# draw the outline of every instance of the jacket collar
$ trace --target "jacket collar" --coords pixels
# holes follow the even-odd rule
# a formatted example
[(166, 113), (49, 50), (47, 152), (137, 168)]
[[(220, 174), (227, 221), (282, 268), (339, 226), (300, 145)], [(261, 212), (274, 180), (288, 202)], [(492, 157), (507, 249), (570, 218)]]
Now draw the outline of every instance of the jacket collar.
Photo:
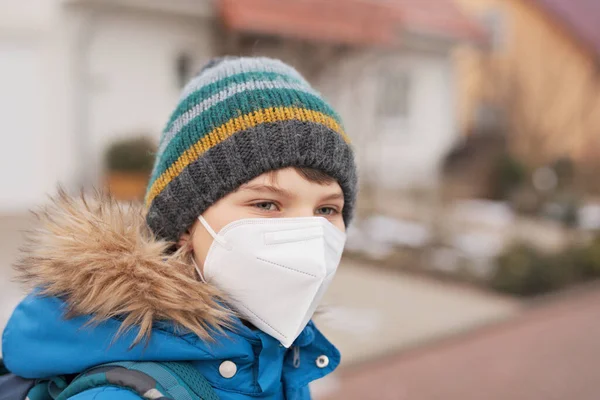
[(62, 192), (37, 213), (38, 226), (28, 234), (28, 240), (20, 260), (15, 266), (17, 276), (27, 287), (39, 289), (42, 295), (59, 297), (64, 300), (69, 318), (90, 314), (94, 323), (117, 317), (121, 320), (119, 334), (134, 327), (139, 333), (133, 340), (134, 344), (148, 338), (152, 328), (157, 322), (168, 321), (177, 327), (193, 332), (205, 340), (229, 327), (232, 320), (232, 313), (225, 307), (226, 297), (215, 288), (197, 280), (189, 255), (182, 251), (168, 253), (173, 243), (159, 240), (153, 235), (145, 221), (145, 211), (141, 205), (122, 205), (105, 195), (74, 198)]
[[(258, 397), (271, 396), (279, 391), (294, 392), (306, 386), (309, 382), (322, 377), (334, 370), (340, 362), (339, 352), (319, 331), (311, 321), (290, 349), (286, 349), (275, 339), (261, 331), (248, 329), (238, 320), (232, 321), (236, 329), (218, 334), (209, 342), (192, 333), (177, 333), (175, 326), (164, 323), (154, 326), (148, 342), (130, 346), (137, 333), (134, 329), (126, 331), (115, 340), (115, 336), (122, 323), (113, 318), (91, 325), (91, 316), (78, 316), (65, 321), (64, 316), (67, 306), (63, 301), (55, 297), (46, 297), (33, 293), (20, 303), (13, 313), (3, 333), (3, 357), (7, 366), (12, 372), (27, 378), (41, 378), (65, 374), (79, 373), (93, 366), (114, 361), (192, 361), (218, 391)], [(233, 378), (222, 377), (218, 369), (225, 360), (236, 364), (237, 372)], [(319, 367), (317, 361), (321, 357), (328, 357), (328, 365)]]

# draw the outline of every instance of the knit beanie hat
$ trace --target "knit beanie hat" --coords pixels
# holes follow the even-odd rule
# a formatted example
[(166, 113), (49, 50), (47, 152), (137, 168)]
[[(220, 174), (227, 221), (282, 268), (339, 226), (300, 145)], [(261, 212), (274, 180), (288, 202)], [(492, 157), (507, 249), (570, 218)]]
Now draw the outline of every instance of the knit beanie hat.
[(333, 110), (296, 70), (280, 61), (267, 58), (236, 58), (218, 58), (208, 64), (184, 88), (178, 104), (163, 132), (146, 195), (147, 223), (159, 238), (175, 241), (195, 222), (196, 218), (219, 199), (265, 172), (288, 167), (310, 167), (324, 172), (337, 180), (343, 190), (345, 201), (343, 215), (346, 226), (351, 221), (357, 190), (357, 177), (353, 153), (339, 117)]

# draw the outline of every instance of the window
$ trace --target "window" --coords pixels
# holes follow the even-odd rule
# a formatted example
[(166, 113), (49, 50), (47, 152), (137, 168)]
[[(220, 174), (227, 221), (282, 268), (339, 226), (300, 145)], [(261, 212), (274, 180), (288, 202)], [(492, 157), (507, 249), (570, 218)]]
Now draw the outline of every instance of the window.
[(180, 88), (183, 88), (188, 81), (192, 78), (193, 70), (193, 59), (189, 54), (185, 53), (181, 53), (177, 58), (176, 63), (176, 71), (177, 81)]
[(379, 91), (379, 95), (377, 107), (377, 113), (379, 117), (390, 119), (407, 118), (410, 113), (410, 99), (411, 85), (410, 76), (404, 71), (385, 71), (379, 81), (380, 86)]

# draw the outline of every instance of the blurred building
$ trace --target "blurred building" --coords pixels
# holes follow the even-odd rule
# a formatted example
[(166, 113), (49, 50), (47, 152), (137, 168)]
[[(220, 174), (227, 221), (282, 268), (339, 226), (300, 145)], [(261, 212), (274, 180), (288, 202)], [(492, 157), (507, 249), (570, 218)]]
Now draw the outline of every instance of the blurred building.
[(456, 0), (457, 4), (489, 30), (490, 39), (486, 48), (461, 49), (458, 53), (461, 97), (460, 123), (464, 130), (475, 132), (503, 131), (508, 133), (511, 147), (534, 163), (546, 162), (566, 156), (578, 161), (597, 161), (600, 154), (600, 17), (600, 3), (596, 0)]
[(456, 86), (451, 51), (457, 43), (481, 41), (482, 29), (459, 12), (451, 0), (412, 1), (408, 0), (310, 0), (294, 1), (264, 0), (3, 0), (0, 4), (0, 112), (6, 142), (0, 160), (5, 182), (0, 197), (0, 212), (19, 212), (38, 202), (59, 181), (71, 188), (96, 185), (102, 174), (104, 149), (117, 138), (144, 135), (158, 138), (183, 84), (211, 57), (227, 54), (246, 54), (279, 57), (296, 66), (339, 110), (354, 141), (364, 177), (373, 184), (393, 189), (436, 185), (441, 159), (460, 136), (455, 107)]
[(158, 136), (178, 96), (182, 83), (201, 64), (213, 55), (214, 17), (207, 1), (169, 1), (151, 0), (135, 1), (3, 0), (0, 5), (0, 116), (5, 140), (0, 163), (5, 184), (0, 194), (0, 212), (20, 211), (42, 200), (58, 180), (70, 188), (97, 183), (101, 172), (104, 148), (115, 138), (130, 135), (147, 135)]
[(274, 0), (227, 0), (222, 2), (224, 26), (234, 34), (228, 53), (267, 54), (288, 61), (301, 70), (323, 93), (341, 114), (347, 129), (355, 144), (363, 180), (376, 187), (397, 190), (437, 185), (440, 161), (459, 136), (456, 120), (455, 97), (455, 73), (450, 53), (456, 44), (466, 41), (471, 43), (482, 38), (480, 28), (462, 15), (450, 0), (434, 0), (419, 2), (404, 0), (383, 1), (335, 0), (326, 2), (311, 0), (289, 2)]

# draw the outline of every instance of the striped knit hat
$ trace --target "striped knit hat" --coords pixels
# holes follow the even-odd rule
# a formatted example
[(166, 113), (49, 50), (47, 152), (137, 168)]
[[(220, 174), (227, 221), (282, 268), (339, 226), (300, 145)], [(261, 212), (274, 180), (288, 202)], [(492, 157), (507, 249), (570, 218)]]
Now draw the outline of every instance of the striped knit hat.
[(146, 194), (147, 222), (156, 235), (162, 238), (175, 241), (205, 210), (222, 197), (265, 172), (287, 167), (309, 167), (323, 171), (337, 180), (345, 195), (344, 219), (347, 225), (352, 215), (357, 190), (356, 171), (351, 147), (341, 125), (340, 118), (296, 70), (280, 61), (266, 58), (221, 58), (212, 61), (184, 87), (177, 109), (173, 113), (162, 135), (153, 171)]

